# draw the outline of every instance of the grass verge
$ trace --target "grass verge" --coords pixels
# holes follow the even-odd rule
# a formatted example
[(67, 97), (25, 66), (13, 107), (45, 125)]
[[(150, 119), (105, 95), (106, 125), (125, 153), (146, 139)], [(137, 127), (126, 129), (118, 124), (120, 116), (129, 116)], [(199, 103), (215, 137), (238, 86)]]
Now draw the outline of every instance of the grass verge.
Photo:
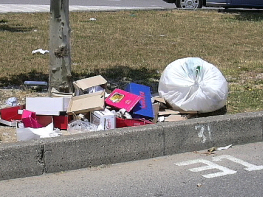
[[(107, 12), (71, 12), (70, 17), (71, 30), (72, 68), (74, 79), (78, 79), (100, 74), (113, 84), (124, 84), (131, 81), (151, 86), (156, 92), (158, 85), (158, 81), (162, 71), (168, 64), (177, 59), (187, 57), (199, 57), (213, 64), (220, 69), (229, 83), (228, 113), (259, 111), (263, 109), (263, 49), (262, 45), (263, 25), (263, 16), (261, 12), (249, 11), (218, 12), (214, 10), (197, 10), (193, 11), (177, 10), (169, 10), (167, 11), (129, 11)], [(32, 51), (40, 48), (49, 49), (49, 13), (29, 13), (9, 14), (0, 14), (0, 63), (0, 86), (21, 85), (26, 80), (48, 80), (49, 56), (37, 54), (33, 55)], [(93, 17), (97, 20), (89, 20)]]

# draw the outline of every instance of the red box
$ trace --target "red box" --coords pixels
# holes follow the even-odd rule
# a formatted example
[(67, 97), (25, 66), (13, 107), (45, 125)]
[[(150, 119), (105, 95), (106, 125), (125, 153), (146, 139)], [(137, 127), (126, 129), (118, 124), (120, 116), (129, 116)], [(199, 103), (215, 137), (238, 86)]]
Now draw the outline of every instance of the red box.
[(22, 119), (22, 115), (20, 114), (18, 114), (18, 110), (21, 110), (25, 108), (25, 106), (24, 105), (21, 105), (17, 106), (4, 108), (0, 110), (1, 115), (1, 119), (8, 121), (16, 120), (20, 120)]
[(139, 126), (149, 124), (153, 124), (152, 122), (144, 119), (128, 119), (116, 118), (116, 128), (129, 127), (135, 126)]
[(54, 128), (57, 128), (63, 130), (67, 130), (68, 126), (68, 124), (72, 119), (73, 121), (73, 117), (70, 115), (66, 115), (64, 116), (53, 116), (53, 120)]

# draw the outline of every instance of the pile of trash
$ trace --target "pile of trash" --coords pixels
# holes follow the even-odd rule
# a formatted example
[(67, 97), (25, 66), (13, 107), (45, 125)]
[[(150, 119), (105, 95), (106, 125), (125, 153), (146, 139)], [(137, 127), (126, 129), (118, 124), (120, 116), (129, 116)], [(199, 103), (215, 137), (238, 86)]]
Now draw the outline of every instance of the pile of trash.
[(66, 131), (70, 134), (107, 130), (118, 128), (144, 125), (149, 124), (155, 124), (159, 122), (180, 121), (195, 117), (199, 112), (207, 112), (219, 109), (225, 105), (227, 96), (227, 83), (223, 76), (218, 69), (199, 58), (184, 58), (173, 62), (167, 66), (162, 75), (159, 84), (159, 89), (157, 94), (152, 94), (150, 87), (140, 84), (134, 83), (130, 83), (123, 89), (116, 88), (112, 91), (107, 90), (107, 80), (100, 75), (75, 81), (73, 82), (74, 90), (74, 94), (61, 94), (52, 90), (52, 97), (26, 97), (25, 104), (18, 104), (15, 98), (9, 99), (9, 103), (10, 107), (4, 108), (0, 110), (1, 116), (0, 123), (16, 128), (17, 140), (20, 141), (50, 137), (56, 137), (62, 135), (62, 131)]

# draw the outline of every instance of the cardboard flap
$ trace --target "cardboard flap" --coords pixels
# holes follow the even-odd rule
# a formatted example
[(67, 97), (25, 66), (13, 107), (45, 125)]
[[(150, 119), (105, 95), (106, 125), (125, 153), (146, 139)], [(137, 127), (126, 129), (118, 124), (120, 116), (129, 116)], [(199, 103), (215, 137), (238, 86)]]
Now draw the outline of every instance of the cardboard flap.
[(74, 114), (83, 113), (91, 111), (99, 110), (103, 110), (105, 105), (104, 102), (104, 96), (105, 92), (103, 91), (101, 92), (97, 92), (90, 94), (86, 94), (78, 96), (73, 97), (71, 98), (67, 112), (69, 114)]
[(92, 77), (91, 77), (75, 81), (74, 83), (73, 81), (73, 86), (74, 84), (75, 88), (80, 88), (78, 89), (84, 90), (88, 88), (100, 85), (103, 85), (107, 83), (107, 81), (100, 75)]

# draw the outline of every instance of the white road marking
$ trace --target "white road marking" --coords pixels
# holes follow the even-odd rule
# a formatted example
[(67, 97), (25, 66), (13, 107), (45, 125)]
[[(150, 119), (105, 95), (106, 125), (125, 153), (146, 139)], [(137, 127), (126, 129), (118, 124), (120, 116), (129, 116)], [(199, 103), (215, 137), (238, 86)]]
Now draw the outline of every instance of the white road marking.
[[(201, 163), (206, 164), (206, 166), (196, 167), (198, 168), (194, 168), (188, 169), (192, 172), (199, 172), (207, 170), (216, 169), (220, 170), (222, 172), (218, 172), (204, 175), (201, 175), (206, 178), (213, 178), (228, 175), (235, 174), (237, 171), (232, 170), (223, 166), (217, 164), (213, 162), (203, 159), (195, 159), (197, 160), (192, 160), (175, 163), (175, 165), (180, 166), (193, 165), (191, 164)], [(226, 159), (231, 161), (242, 165), (246, 167), (247, 168), (243, 168), (248, 171), (263, 170), (263, 166), (262, 165), (258, 166), (247, 162), (229, 155), (220, 155), (222, 156), (217, 156), (212, 158), (213, 161), (222, 161), (222, 159)]]
[(213, 157), (212, 160), (215, 161), (221, 161), (222, 159), (226, 159), (231, 161), (242, 165), (246, 167), (245, 170), (249, 171), (262, 170), (263, 168), (262, 164), (261, 166), (256, 166), (258, 165), (251, 164), (247, 162), (242, 160), (229, 155), (220, 155), (222, 156)]
[(214, 173), (203, 175), (202, 176), (206, 178), (212, 178), (216, 177), (223, 176), (231, 174), (235, 174), (237, 171), (232, 170), (228, 168), (221, 166), (213, 162), (207, 160), (201, 159), (196, 159), (198, 160), (193, 160), (187, 161), (176, 163), (176, 165), (181, 166), (189, 165), (199, 163), (203, 163), (207, 165), (208, 166), (204, 166), (190, 169), (189, 170), (193, 172), (198, 172), (207, 170), (216, 169), (220, 170), (221, 172)]

